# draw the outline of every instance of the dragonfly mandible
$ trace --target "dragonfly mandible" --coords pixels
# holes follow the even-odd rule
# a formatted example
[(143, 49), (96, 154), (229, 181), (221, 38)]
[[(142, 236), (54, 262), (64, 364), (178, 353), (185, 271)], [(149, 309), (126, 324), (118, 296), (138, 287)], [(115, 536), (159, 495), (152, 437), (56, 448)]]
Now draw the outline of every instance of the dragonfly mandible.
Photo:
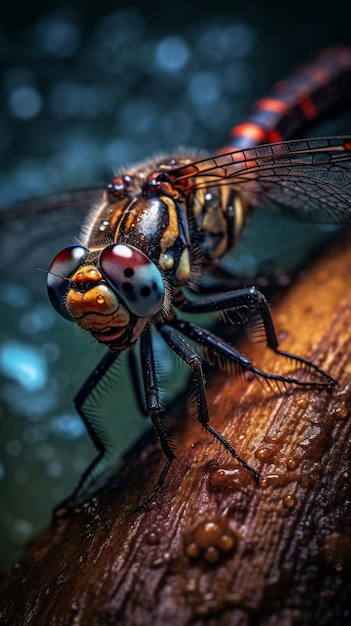
[[(97, 455), (85, 471), (72, 495), (73, 499), (82, 492), (106, 452), (104, 438), (85, 409), (87, 399), (121, 353), (128, 349), (131, 372), (137, 386), (135, 351), (139, 346), (143, 380), (137, 393), (143, 412), (150, 417), (165, 455), (165, 464), (157, 484), (142, 504), (142, 508), (155, 498), (165, 479), (176, 454), (162, 426), (162, 406), (151, 333), (153, 326), (168, 345), (191, 369), (198, 419), (203, 428), (258, 480), (259, 474), (211, 424), (207, 406), (202, 358), (191, 344), (200, 345), (211, 361), (220, 365), (231, 364), (265, 380), (310, 387), (331, 388), (336, 381), (307, 358), (280, 350), (266, 297), (254, 286), (207, 295), (201, 294), (201, 277), (227, 252), (235, 246), (252, 212), (268, 205), (305, 219), (342, 223), (351, 222), (351, 136), (292, 140), (312, 121), (351, 101), (351, 50), (341, 47), (326, 50), (297, 70), (285, 81), (276, 84), (266, 97), (256, 103), (248, 117), (233, 128), (228, 143), (216, 155), (199, 159), (197, 150), (150, 160), (123, 171), (106, 186), (95, 186), (21, 204), (0, 214), (0, 221), (8, 223), (24, 216), (57, 215), (57, 222), (62, 221), (62, 213), (82, 217), (83, 226), (75, 244), (65, 247), (55, 257), (48, 270), (47, 285), (50, 300), (60, 315), (74, 322), (108, 349), (73, 401), (97, 449)], [(253, 312), (259, 315), (268, 347), (278, 355), (304, 367), (305, 378), (264, 372), (231, 344), (213, 332), (182, 318), (182, 312), (200, 314), (216, 311), (235, 321), (237, 313), (245, 319)], [(8, 262), (13, 252), (13, 241), (1, 249)]]

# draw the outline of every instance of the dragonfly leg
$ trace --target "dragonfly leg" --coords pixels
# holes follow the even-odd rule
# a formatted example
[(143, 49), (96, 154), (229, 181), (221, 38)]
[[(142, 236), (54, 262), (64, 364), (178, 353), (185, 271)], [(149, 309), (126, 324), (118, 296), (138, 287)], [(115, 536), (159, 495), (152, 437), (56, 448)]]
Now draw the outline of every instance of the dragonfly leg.
[(197, 407), (198, 419), (204, 429), (220, 442), (239, 463), (246, 469), (252, 473), (257, 483), (259, 478), (259, 473), (246, 462), (236, 451), (229, 441), (219, 432), (210, 425), (208, 411), (204, 376), (200, 357), (192, 347), (183, 339), (179, 335), (172, 322), (171, 324), (167, 323), (157, 325), (159, 332), (168, 344), (185, 362), (192, 370)]
[(200, 284), (199, 293), (204, 296), (208, 296), (226, 292), (240, 290), (246, 288), (248, 284), (253, 285), (259, 289), (276, 289), (285, 287), (291, 283), (296, 272), (289, 272), (281, 270), (277, 270), (273, 272), (261, 274), (252, 274), (244, 276), (232, 274), (220, 265), (215, 265), (208, 274), (206, 273)]
[(148, 413), (145, 404), (145, 399), (141, 387), (140, 374), (135, 355), (135, 350), (128, 350), (128, 360), (129, 368), (136, 400), (140, 411), (144, 417), (148, 417)]
[(154, 429), (161, 444), (162, 449), (166, 457), (166, 461), (156, 485), (150, 494), (142, 501), (136, 510), (141, 511), (145, 509), (148, 503), (154, 499), (164, 482), (175, 456), (172, 446), (161, 422), (160, 415), (162, 411), (162, 402), (160, 397), (152, 345), (150, 329), (143, 333), (140, 339), (140, 349), (145, 400), (145, 413), (150, 416)]
[(278, 341), (268, 303), (264, 295), (255, 287), (249, 287), (204, 298), (186, 303), (182, 311), (193, 313), (206, 313), (218, 311), (228, 312), (232, 311), (236, 312), (252, 310), (257, 312), (263, 324), (267, 343), (267, 346), (277, 354), (301, 364), (308, 369), (315, 371), (323, 380), (321, 381), (300, 381), (296, 379), (287, 377), (281, 377), (264, 373), (256, 368), (252, 369), (259, 375), (264, 375), (265, 378), (289, 383), (292, 382), (304, 386), (309, 386), (326, 387), (330, 389), (337, 381), (311, 361), (303, 357), (279, 349), (278, 345)]
[(100, 426), (94, 422), (94, 420), (84, 409), (84, 405), (86, 401), (112, 365), (120, 353), (108, 351), (101, 360), (74, 398), (74, 402), (76, 409), (84, 423), (89, 435), (93, 442), (98, 452), (96, 456), (83, 473), (77, 486), (72, 495), (75, 496), (81, 491), (88, 482), (94, 471), (106, 453), (107, 449), (107, 444)]
[(107, 445), (101, 428), (87, 412), (84, 408), (84, 404), (108, 370), (113, 364), (119, 353), (108, 351), (101, 360), (76, 395), (74, 399), (74, 403), (77, 411), (80, 416), (95, 447), (98, 453), (83, 473), (76, 487), (70, 497), (65, 500), (65, 502), (73, 501), (84, 489), (96, 468), (106, 453), (107, 449)]
[[(268, 381), (274, 381), (278, 384), (296, 384), (300, 386), (311, 387), (330, 387), (334, 384), (334, 380), (326, 374), (328, 382), (310, 381), (302, 381), (294, 377), (290, 376), (268, 373), (254, 366), (251, 360), (240, 352), (236, 348), (208, 330), (200, 327), (196, 324), (177, 319), (173, 319), (171, 325), (185, 335), (206, 348), (211, 356), (220, 363), (232, 363), (240, 369), (244, 371), (249, 371), (263, 378)], [(287, 353), (282, 354), (303, 363), (303, 359)]]

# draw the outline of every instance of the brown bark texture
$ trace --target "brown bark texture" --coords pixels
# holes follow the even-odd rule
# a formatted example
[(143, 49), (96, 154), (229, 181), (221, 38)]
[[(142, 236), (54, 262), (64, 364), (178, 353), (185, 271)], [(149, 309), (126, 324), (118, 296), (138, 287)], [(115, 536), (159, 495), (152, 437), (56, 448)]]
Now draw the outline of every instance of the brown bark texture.
[[(178, 411), (171, 425), (178, 456), (156, 501), (140, 514), (135, 511), (140, 501), (154, 486), (165, 461), (152, 432), (142, 439), (88, 501), (54, 516), (51, 524), (28, 546), (21, 558), (3, 579), (0, 588), (0, 623), (13, 625), (99, 625), (120, 624), (124, 626), (205, 625), (214, 626), (339, 625), (351, 622), (351, 481), (350, 453), (351, 367), (351, 237), (341, 238), (282, 296), (272, 310), (282, 349), (310, 358), (340, 382), (332, 391), (294, 386), (272, 392), (253, 379), (217, 372), (208, 387), (208, 400), (211, 423), (233, 443), (240, 455), (260, 472), (261, 478), (258, 486), (248, 471), (242, 468), (219, 443), (207, 436), (185, 406)], [(253, 358), (256, 365), (266, 371), (282, 372), (295, 366), (266, 349), (264, 345), (245, 338), (239, 342), (239, 349)], [(296, 376), (307, 377), (302, 369)]]

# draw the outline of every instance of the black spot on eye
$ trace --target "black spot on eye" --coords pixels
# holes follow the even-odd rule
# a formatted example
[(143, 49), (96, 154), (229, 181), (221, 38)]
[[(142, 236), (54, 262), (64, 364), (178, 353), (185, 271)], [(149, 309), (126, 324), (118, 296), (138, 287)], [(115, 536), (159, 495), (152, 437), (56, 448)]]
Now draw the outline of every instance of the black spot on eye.
[(153, 282), (152, 284), (152, 288), (156, 293), (157, 291), (157, 286), (156, 282)]
[(141, 288), (140, 293), (143, 297), (146, 297), (150, 295), (150, 291), (151, 291), (149, 287), (147, 286), (145, 286)]
[(134, 274), (134, 270), (131, 268), (126, 268), (124, 271), (124, 276), (127, 278), (129, 278), (133, 276)]
[(132, 293), (134, 289), (132, 284), (128, 282), (126, 282), (122, 284), (122, 288), (125, 293)]

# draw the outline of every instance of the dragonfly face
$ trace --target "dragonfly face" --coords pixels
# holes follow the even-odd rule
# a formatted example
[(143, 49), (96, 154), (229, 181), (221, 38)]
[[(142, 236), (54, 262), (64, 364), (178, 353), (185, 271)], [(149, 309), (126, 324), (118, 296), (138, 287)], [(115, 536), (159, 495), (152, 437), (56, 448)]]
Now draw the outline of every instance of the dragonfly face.
[(189, 280), (191, 270), (190, 259), (191, 244), (186, 212), (185, 200), (177, 189), (166, 183), (153, 183), (159, 172), (148, 174), (148, 168), (142, 168), (114, 179), (107, 189), (98, 207), (92, 210), (81, 237), (85, 245), (69, 246), (56, 255), (50, 266), (47, 282), (49, 298), (56, 310), (65, 318), (76, 322), (81, 328), (90, 332), (96, 340), (118, 352), (134, 344), (150, 319), (163, 321), (169, 313), (173, 289)]
[(47, 283), (49, 298), (56, 310), (64, 317), (75, 322), (83, 329), (87, 330), (100, 342), (115, 350), (121, 350), (135, 342), (144, 328), (148, 318), (159, 313), (163, 305), (165, 290), (163, 279), (159, 270), (142, 252), (130, 245), (120, 243), (109, 245), (97, 256), (82, 246), (71, 246), (61, 251), (52, 262), (49, 272)]

